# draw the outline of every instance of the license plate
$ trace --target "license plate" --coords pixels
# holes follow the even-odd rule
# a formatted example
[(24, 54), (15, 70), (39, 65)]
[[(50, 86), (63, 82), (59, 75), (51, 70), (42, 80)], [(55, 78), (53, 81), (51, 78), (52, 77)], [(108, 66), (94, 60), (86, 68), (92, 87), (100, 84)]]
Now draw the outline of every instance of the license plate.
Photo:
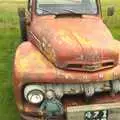
[(84, 120), (108, 120), (108, 110), (101, 110), (99, 111), (91, 111), (85, 112), (84, 116)]
[(66, 115), (67, 119), (68, 120), (120, 120), (120, 103), (110, 103), (108, 104), (101, 104), (93, 105), (77, 106), (73, 106), (67, 107)]

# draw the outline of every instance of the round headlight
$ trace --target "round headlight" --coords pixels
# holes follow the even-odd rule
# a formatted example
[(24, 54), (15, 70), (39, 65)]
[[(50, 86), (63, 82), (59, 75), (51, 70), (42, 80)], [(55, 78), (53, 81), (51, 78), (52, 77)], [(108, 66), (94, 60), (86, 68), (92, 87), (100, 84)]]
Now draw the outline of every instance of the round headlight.
[(42, 92), (37, 90), (34, 90), (29, 93), (28, 94), (27, 99), (30, 103), (37, 104), (43, 101), (43, 96)]
[(44, 96), (40, 86), (36, 85), (30, 85), (26, 87), (25, 86), (24, 92), (24, 96), (27, 101), (33, 104), (38, 104), (42, 102), (44, 98)]

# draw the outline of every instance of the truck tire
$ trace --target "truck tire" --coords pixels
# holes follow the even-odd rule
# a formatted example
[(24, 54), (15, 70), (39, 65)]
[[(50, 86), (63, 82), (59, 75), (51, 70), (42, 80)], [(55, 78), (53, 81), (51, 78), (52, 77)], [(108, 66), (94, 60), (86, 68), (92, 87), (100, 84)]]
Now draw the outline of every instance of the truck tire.
[(27, 41), (27, 31), (26, 26), (25, 13), (25, 8), (18, 8), (19, 21), (20, 27), (21, 37), (22, 41)]

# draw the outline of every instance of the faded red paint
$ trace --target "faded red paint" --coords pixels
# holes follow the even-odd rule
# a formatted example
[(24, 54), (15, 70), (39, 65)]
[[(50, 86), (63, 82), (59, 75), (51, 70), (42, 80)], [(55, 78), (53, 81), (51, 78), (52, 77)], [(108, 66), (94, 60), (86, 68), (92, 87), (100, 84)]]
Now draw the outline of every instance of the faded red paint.
[[(30, 26), (28, 26), (28, 41), (21, 44), (16, 51), (15, 59), (14, 64), (14, 89), (16, 98), (16, 102), (19, 110), (25, 118), (25, 113), (31, 113), (29, 114), (35, 113), (39, 111), (38, 109), (24, 102), (23, 95), (23, 89), (26, 84), (37, 83), (41, 84), (42, 83), (46, 84), (47, 83), (62, 83), (66, 84), (77, 83), (82, 83), (108, 81), (113, 80), (120, 79), (120, 44), (118, 41), (114, 40), (110, 32), (103, 22), (100, 16), (87, 16), (87, 15), (80, 17), (61, 17), (55, 18), (55, 15), (42, 16), (38, 16), (34, 13), (34, 9), (35, 1), (33, 0), (33, 11), (32, 20)], [(100, 69), (93, 71), (86, 72), (81, 69), (72, 70), (66, 70), (66, 65), (72, 63), (76, 64), (91, 65), (107, 62), (111, 62), (112, 61), (114, 65), (107, 69), (104, 66)], [(118, 102), (120, 98), (119, 94), (118, 96), (114, 97), (105, 97), (104, 101), (101, 97), (93, 102), (93, 104), (98, 103), (106, 103), (106, 99), (108, 103), (113, 102)], [(30, 119), (28, 116), (26, 119)]]
[[(103, 22), (100, 17), (94, 16), (84, 16), (81, 18), (55, 18), (55, 16), (53, 16), (41, 17), (37, 16), (31, 25), (32, 29), (31, 32), (40, 40), (47, 40), (48, 44), (50, 44), (54, 50), (55, 51), (56, 59), (56, 63), (55, 63), (58, 67), (59, 65), (62, 66), (67, 62), (72, 61), (89, 63), (102, 61), (103, 60), (113, 60), (117, 61), (118, 60), (118, 56), (117, 49), (113, 49), (113, 47), (115, 48), (116, 46), (115, 41), (112, 41), (113, 39), (109, 31), (103, 23)], [(90, 57), (87, 61), (84, 57), (84, 56), (88, 56), (88, 50), (90, 55), (91, 53), (91, 57), (96, 55), (97, 56), (101, 56), (96, 60), (92, 60)], [(83, 59), (78, 61), (76, 59), (80, 57), (83, 56)]]
[[(118, 65), (115, 67), (111, 69), (103, 70), (105, 71), (91, 72), (93, 73), (71, 71), (61, 70), (58, 68), (57, 68), (46, 59), (39, 51), (31, 42), (24, 42), (26, 43), (22, 43), (17, 50), (16, 56), (15, 67), (17, 73), (19, 73), (18, 77), (21, 78), (22, 81), (23, 79), (22, 84), (24, 81), (26, 85), (28, 81), (30, 84), (31, 82), (48, 83), (83, 83), (101, 81), (112, 80), (116, 79), (114, 77), (114, 73), (118, 73), (119, 76), (120, 74), (120, 65)], [(24, 50), (25, 49), (24, 53), (22, 50)], [(99, 76), (103, 76), (102, 78)]]

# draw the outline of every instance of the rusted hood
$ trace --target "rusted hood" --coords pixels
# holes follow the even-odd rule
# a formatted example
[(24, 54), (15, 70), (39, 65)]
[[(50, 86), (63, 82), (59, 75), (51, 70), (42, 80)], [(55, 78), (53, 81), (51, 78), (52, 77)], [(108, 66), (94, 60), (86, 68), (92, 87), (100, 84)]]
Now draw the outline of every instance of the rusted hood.
[[(113, 66), (117, 65), (118, 61), (119, 53), (118, 46), (118, 42), (114, 41), (112, 36), (108, 29), (104, 24), (102, 20), (98, 17), (91, 16), (75, 17), (67, 17), (55, 18), (55, 16), (45, 16), (41, 17), (36, 17), (33, 22), (31, 26), (31, 33), (33, 37), (34, 37), (33, 42), (48, 59), (58, 67), (60, 68), (73, 69), (82, 70), (83, 65), (88, 65), (87, 67), (91, 67), (89, 65), (94, 65), (98, 70), (98, 68), (101, 63), (105, 65)], [(101, 68), (105, 68), (105, 66), (103, 67)], [(94, 67), (91, 69), (95, 69)]]

